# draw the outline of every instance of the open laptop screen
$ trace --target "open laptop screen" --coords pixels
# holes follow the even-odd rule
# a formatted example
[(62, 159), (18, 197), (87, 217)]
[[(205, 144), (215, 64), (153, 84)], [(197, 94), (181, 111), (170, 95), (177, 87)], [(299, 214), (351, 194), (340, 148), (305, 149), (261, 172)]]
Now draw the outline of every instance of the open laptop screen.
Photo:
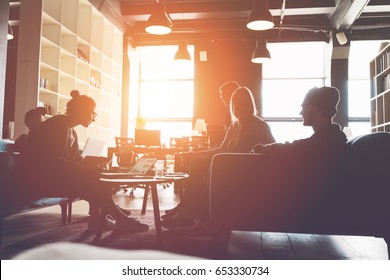
[(102, 152), (103, 153), (106, 141), (105, 140), (89, 137), (88, 137), (85, 145), (81, 155), (84, 159), (87, 156), (93, 156), (98, 157), (102, 156)]
[(135, 129), (135, 145), (139, 146), (154, 147), (160, 147), (161, 143), (161, 131), (159, 130), (153, 130), (139, 129)]

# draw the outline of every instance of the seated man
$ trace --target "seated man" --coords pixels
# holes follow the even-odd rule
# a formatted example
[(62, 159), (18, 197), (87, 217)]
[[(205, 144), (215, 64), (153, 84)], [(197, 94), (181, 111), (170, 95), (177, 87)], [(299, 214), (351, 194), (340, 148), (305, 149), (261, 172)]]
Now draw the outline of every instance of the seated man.
[(303, 100), (301, 114), (303, 118), (303, 126), (312, 126), (314, 133), (311, 137), (284, 144), (274, 143), (266, 145), (258, 144), (253, 148), (253, 152), (265, 154), (278, 152), (287, 153), (291, 152), (306, 157), (312, 157), (317, 156), (318, 160), (324, 162), (324, 157), (331, 157), (339, 155), (339, 151), (344, 149), (347, 139), (345, 135), (338, 124), (333, 123), (333, 118), (337, 111), (337, 107), (339, 100), (339, 91), (333, 87), (315, 87), (308, 92)]
[[(339, 92), (337, 88), (324, 86), (310, 89), (303, 100), (301, 114), (303, 118), (303, 125), (312, 127), (315, 133), (308, 138), (294, 141), (290, 143), (275, 143), (266, 145), (258, 144), (254, 147), (252, 152), (267, 155), (271, 158), (284, 158), (284, 165), (280, 166), (281, 172), (285, 178), (285, 184), (280, 184), (295, 190), (283, 189), (285, 197), (282, 208), (294, 213), (290, 213), (300, 221), (304, 221), (313, 217), (317, 214), (322, 211), (322, 204), (326, 204), (326, 195), (332, 192), (328, 189), (333, 185), (332, 181), (335, 175), (344, 163), (347, 138), (339, 125), (333, 122), (333, 118), (337, 112), (337, 107), (339, 100)], [(272, 178), (267, 178), (272, 186)]]

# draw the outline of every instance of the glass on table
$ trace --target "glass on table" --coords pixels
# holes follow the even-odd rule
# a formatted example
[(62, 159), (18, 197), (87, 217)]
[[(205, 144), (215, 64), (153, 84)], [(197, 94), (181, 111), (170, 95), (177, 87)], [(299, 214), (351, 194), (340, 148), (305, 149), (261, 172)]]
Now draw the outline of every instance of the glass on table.
[(164, 166), (164, 160), (156, 160), (155, 164), (154, 165), (155, 177), (161, 177), (163, 176)]

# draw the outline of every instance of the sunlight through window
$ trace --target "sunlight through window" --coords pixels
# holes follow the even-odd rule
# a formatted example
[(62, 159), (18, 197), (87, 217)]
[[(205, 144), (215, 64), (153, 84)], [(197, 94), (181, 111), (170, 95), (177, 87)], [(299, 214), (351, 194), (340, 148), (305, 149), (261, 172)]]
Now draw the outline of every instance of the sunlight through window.
[[(133, 104), (134, 109), (134, 102), (137, 102), (137, 114), (131, 114), (135, 117), (144, 121), (146, 129), (160, 129), (163, 143), (168, 141), (169, 137), (177, 137), (190, 135), (192, 130), (194, 87), (194, 65), (193, 61), (179, 62), (174, 61), (174, 56), (177, 50), (177, 46), (145, 46), (137, 48), (137, 54), (139, 63), (137, 71), (133, 71), (137, 77), (136, 89), (132, 88), (129, 102)], [(193, 46), (189, 45), (188, 50), (193, 59), (194, 50)], [(137, 121), (134, 119), (129, 122), (134, 124)], [(130, 133), (132, 132), (132, 128), (130, 128)]]
[(273, 59), (263, 65), (263, 85), (262, 107), (263, 117), (269, 124), (277, 142), (291, 141), (310, 136), (313, 132), (311, 128), (305, 127), (302, 124), (300, 112), (303, 98), (309, 89), (316, 86), (319, 87), (325, 85), (325, 44), (321, 42), (303, 42), (299, 43), (269, 43), (268, 47)]

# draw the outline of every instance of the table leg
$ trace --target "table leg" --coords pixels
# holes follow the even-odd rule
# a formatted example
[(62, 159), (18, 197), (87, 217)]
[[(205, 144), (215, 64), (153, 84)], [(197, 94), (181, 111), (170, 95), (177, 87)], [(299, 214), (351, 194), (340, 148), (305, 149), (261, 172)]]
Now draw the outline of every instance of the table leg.
[(159, 203), (157, 189), (157, 185), (158, 184), (154, 183), (150, 185), (152, 197), (153, 207), (155, 223), (156, 233), (157, 240), (160, 241), (162, 238), (162, 232), (160, 216)]
[(141, 213), (144, 214), (146, 213), (146, 209), (148, 197), (149, 192), (150, 188), (150, 186), (149, 185), (145, 185), (144, 190), (144, 194), (142, 208)]

